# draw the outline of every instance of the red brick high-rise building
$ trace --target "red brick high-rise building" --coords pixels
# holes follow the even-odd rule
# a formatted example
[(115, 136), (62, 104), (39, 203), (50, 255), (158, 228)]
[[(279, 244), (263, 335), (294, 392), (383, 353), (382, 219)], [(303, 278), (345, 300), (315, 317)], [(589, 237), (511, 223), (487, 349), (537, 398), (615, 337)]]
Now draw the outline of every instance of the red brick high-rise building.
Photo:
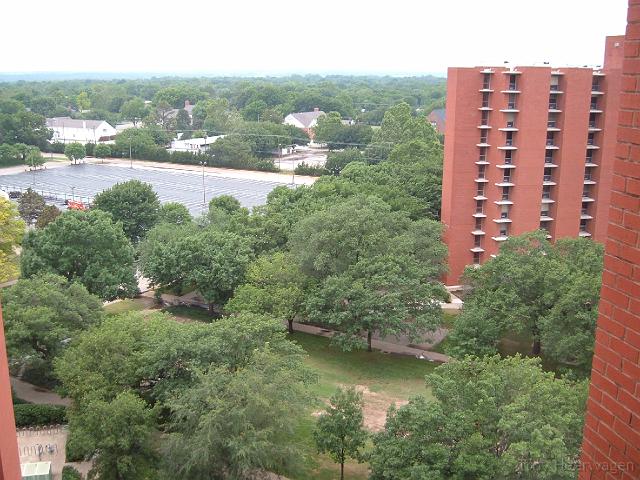
[(630, 0), (622, 71), (619, 122), (617, 133), (617, 146), (613, 155), (612, 191), (605, 251), (604, 269), (590, 388), (585, 423), (580, 480), (635, 480), (640, 479), (640, 0)]
[(0, 305), (0, 480), (18, 480), (22, 478), (21, 475), (16, 433), (10, 382), (9, 377), (8, 363), (4, 335), (4, 328), (2, 318), (2, 310)]
[(606, 230), (617, 119), (624, 37), (607, 37), (603, 69), (582, 68), (552, 68), (548, 66), (519, 66), (452, 68), (448, 70), (442, 210), (442, 220), (446, 227), (445, 240), (449, 249), (449, 273), (445, 281), (449, 285), (457, 285), (466, 265), (482, 263), (498, 252), (502, 242), (510, 236), (539, 229), (547, 230), (550, 239), (580, 235), (604, 242)]

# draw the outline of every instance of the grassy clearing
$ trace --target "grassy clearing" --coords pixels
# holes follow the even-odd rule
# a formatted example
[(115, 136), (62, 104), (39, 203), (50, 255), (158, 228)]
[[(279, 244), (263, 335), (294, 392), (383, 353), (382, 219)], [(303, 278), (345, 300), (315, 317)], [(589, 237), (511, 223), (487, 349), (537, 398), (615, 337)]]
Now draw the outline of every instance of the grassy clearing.
[(186, 306), (182, 305), (174, 306), (167, 307), (162, 309), (163, 312), (169, 313), (178, 317), (183, 317), (191, 319), (197, 321), (209, 323), (215, 318), (210, 316), (207, 310), (199, 307)]
[(433, 371), (437, 364), (407, 356), (384, 354), (377, 351), (372, 352), (360, 351), (344, 352), (337, 348), (330, 346), (328, 338), (296, 332), (289, 337), (302, 346), (309, 355), (305, 362), (319, 374), (319, 382), (314, 388), (315, 394), (323, 398), (327, 398), (331, 396), (339, 385), (365, 385), (373, 392), (386, 394), (403, 399), (419, 394), (429, 395), (424, 381), (425, 376)]
[(132, 311), (139, 311), (144, 310), (150, 308), (150, 304), (149, 299), (143, 298), (136, 298), (134, 299), (126, 299), (115, 302), (105, 306), (104, 308), (105, 312), (109, 315), (116, 315)]

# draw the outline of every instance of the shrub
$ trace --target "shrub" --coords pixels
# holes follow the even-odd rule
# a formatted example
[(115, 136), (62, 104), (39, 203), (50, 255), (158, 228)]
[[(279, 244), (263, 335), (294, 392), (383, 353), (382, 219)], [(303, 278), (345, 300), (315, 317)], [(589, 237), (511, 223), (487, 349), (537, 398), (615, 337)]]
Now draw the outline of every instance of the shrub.
[(327, 169), (322, 166), (316, 166), (310, 165), (302, 161), (295, 169), (295, 174), (302, 175), (315, 176), (319, 176), (326, 175), (330, 173)]
[(66, 407), (54, 405), (16, 404), (14, 406), (15, 422), (17, 427), (40, 426), (66, 423), (67, 419), (66, 414)]
[(82, 478), (80, 472), (73, 467), (68, 465), (63, 467), (62, 474), (62, 480), (81, 480)]
[(90, 452), (87, 451), (82, 442), (76, 440), (75, 438), (73, 429), (71, 429), (67, 438), (65, 450), (66, 452), (66, 462), (80, 462), (85, 460), (88, 456)]

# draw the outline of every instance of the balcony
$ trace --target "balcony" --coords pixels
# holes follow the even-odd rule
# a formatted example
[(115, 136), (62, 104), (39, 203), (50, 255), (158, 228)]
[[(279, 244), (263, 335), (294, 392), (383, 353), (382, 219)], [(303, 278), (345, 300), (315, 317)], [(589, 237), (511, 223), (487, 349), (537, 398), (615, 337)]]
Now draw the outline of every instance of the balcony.
[(600, 113), (604, 112), (602, 110), (598, 108), (597, 104), (591, 104), (590, 109), (590, 113)]
[(543, 180), (543, 185), (546, 186), (555, 186), (556, 184), (556, 182), (552, 180)]
[(540, 221), (542, 222), (546, 222), (553, 221), (553, 218), (549, 216), (543, 212), (541, 214)]
[(549, 197), (545, 197), (543, 196), (540, 203), (547, 204), (555, 203), (555, 200), (554, 200)]
[(480, 165), (490, 165), (490, 163), (484, 159), (483, 160), (482, 158), (475, 162), (474, 162), (475, 164)]
[(593, 162), (593, 159), (589, 158), (587, 158), (585, 162), (585, 167), (598, 167), (598, 164)]
[(480, 229), (476, 229), (471, 232), (472, 235), (477, 236), (481, 236), (485, 235), (485, 233), (484, 231)]
[(595, 199), (591, 197), (586, 194), (583, 193), (582, 197), (582, 201), (583, 203), (588, 202), (595, 202)]
[(556, 145), (553, 142), (549, 143), (548, 140), (545, 146), (545, 149), (548, 150), (558, 150), (560, 147)]
[(507, 90), (502, 90), (501, 93), (508, 94), (517, 94), (521, 93), (520, 89), (519, 91), (514, 85), (513, 88), (510, 85)]
[(515, 186), (515, 184), (514, 182), (513, 184), (511, 179), (503, 179), (501, 182), (495, 183), (496, 186), (501, 187), (511, 187)]
[(511, 121), (509, 122), (507, 122), (505, 127), (499, 128), (499, 131), (510, 132), (517, 132), (518, 130), (515, 125), (515, 122)]
[(478, 194), (472, 198), (477, 201), (485, 201), (489, 198), (483, 195)]
[(563, 110), (560, 109), (558, 104), (554, 102), (550, 102), (549, 105), (548, 111), (551, 113), (559, 113)]
[(595, 122), (589, 122), (588, 129), (589, 132), (597, 132), (601, 131), (601, 128), (597, 127), (597, 123)]
[(511, 163), (505, 163), (503, 164), (497, 164), (496, 167), (502, 169), (513, 169), (517, 166)]
[(485, 130), (493, 128), (492, 127), (486, 124), (485, 124), (478, 125), (477, 129), (481, 129)]
[(486, 148), (490, 147), (490, 144), (486, 143), (486, 139), (482, 139), (481, 138), (480, 143), (476, 144), (478, 148), (479, 147), (482, 148)]
[(582, 230), (579, 232), (579, 236), (582, 237), (591, 237), (591, 234), (589, 232)]
[(485, 251), (483, 248), (479, 247), (474, 247), (470, 249), (471, 252), (476, 253), (481, 253)]
[(586, 213), (581, 213), (580, 219), (583, 220), (589, 220), (594, 218), (590, 215)]
[(512, 221), (510, 218), (506, 217), (500, 217), (502, 218), (493, 219), (493, 223), (494, 222), (498, 224), (508, 223), (512, 223)]
[(584, 182), (585, 185), (592, 185), (597, 183), (595, 180), (594, 181), (590, 175), (585, 175)]
[(499, 206), (506, 205), (513, 205), (513, 201), (512, 201), (507, 198), (508, 199), (503, 199), (495, 201), (493, 202), (497, 205), (501, 205)]
[(488, 106), (484, 106), (484, 105), (480, 107), (479, 106), (478, 110), (483, 111), (492, 111), (493, 109), (487, 105)]
[(552, 160), (549, 160), (545, 159), (545, 162), (544, 167), (547, 168), (556, 168), (559, 166), (556, 164), (552, 163)]
[(495, 91), (488, 86), (483, 86), (483, 88), (479, 89), (479, 92), (484, 93), (491, 93)]
[(554, 90), (553, 88), (554, 86), (552, 85), (550, 90), (550, 94), (563, 94), (564, 92), (560, 90)]
[(594, 86), (596, 85), (592, 86), (591, 95), (594, 96), (599, 96), (604, 95), (604, 92), (599, 89), (599, 86)]
[(477, 183), (488, 183), (488, 179), (487, 179), (484, 177), (478, 177), (473, 180)]
[(492, 74), (495, 72), (490, 68), (485, 68), (481, 70), (480, 69), (480, 73), (485, 74)]
[(506, 235), (498, 235), (500, 236), (491, 237), (492, 239), (493, 240), (497, 242), (502, 242), (508, 240), (508, 236)]
[(518, 113), (519, 111), (516, 104), (514, 103), (509, 103), (504, 109), (500, 109), (500, 112), (509, 113)]
[(485, 214), (481, 212), (477, 212), (471, 215), (475, 218), (486, 218), (486, 214)]

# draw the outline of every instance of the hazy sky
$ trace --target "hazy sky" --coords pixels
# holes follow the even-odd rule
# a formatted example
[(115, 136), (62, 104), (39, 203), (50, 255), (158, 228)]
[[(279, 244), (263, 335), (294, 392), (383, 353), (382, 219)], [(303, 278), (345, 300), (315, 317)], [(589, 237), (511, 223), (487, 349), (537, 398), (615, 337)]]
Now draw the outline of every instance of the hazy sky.
[(271, 74), (294, 73), (378, 73), (401, 74), (445, 72), (447, 66), (468, 66), (482, 64), (501, 64), (506, 60), (519, 64), (548, 61), (555, 65), (598, 65), (602, 63), (605, 35), (624, 34), (627, 0), (337, 0), (229, 0), (225, 1), (117, 0), (102, 1), (76, 0), (53, 1), (5, 0), (2, 6), (3, 26), (0, 30), (0, 72), (190, 72)]

